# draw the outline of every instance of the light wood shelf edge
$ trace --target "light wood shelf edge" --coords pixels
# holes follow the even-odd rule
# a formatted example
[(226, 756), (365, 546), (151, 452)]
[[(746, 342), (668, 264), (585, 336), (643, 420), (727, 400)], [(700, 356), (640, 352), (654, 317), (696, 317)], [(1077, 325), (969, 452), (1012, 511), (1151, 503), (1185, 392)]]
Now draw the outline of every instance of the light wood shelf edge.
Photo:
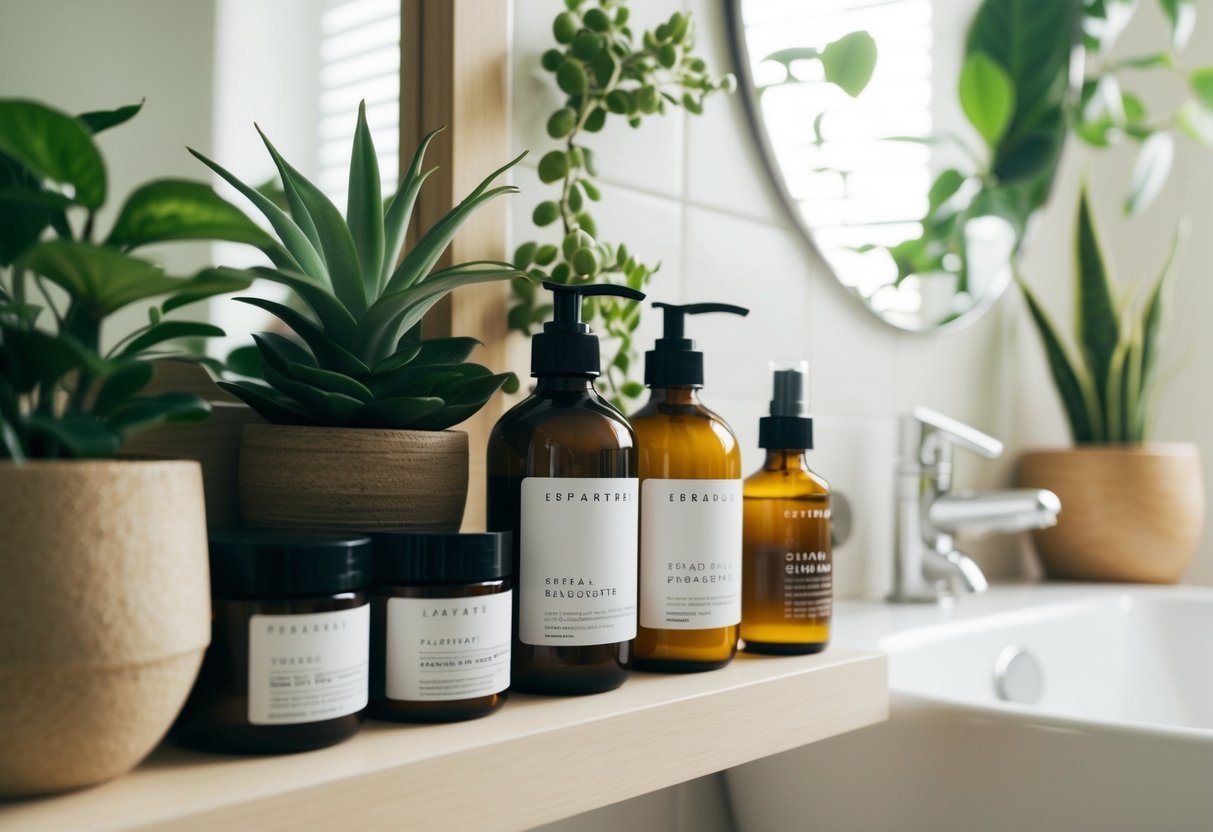
[(882, 721), (888, 716), (887, 669), (883, 654), (833, 649), (817, 656), (777, 658), (740, 657), (728, 667), (711, 673), (680, 676), (635, 675), (622, 689), (598, 696), (564, 699), (515, 696), (501, 712), (481, 720), (441, 726), (409, 726), (369, 723), (357, 738), (330, 749), (282, 757), (217, 757), (164, 748), (130, 775), (94, 789), (48, 799), (0, 806), (0, 827), (10, 832), (62, 830), (170, 829), (174, 830), (355, 828), (527, 829)]

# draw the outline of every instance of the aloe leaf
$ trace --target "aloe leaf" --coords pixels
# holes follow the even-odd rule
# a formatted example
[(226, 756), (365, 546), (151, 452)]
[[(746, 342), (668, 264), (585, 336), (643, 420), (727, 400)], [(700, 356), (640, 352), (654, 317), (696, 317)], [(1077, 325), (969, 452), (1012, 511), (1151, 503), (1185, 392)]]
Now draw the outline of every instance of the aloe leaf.
[(1105, 441), (1119, 443), (1128, 441), (1126, 435), (1130, 421), (1130, 417), (1125, 408), (1125, 399), (1127, 392), (1125, 388), (1126, 361), (1132, 345), (1132, 326), (1125, 314), (1127, 326), (1122, 324), (1121, 333), (1109, 367), (1104, 406)]
[(483, 404), (509, 379), (510, 373), (493, 374), (486, 368), (471, 364), (479, 371), (456, 382), (451, 382), (440, 386), (433, 392), (446, 400), (448, 405)]
[(307, 412), (272, 388), (265, 385), (244, 381), (231, 382), (219, 381), (218, 386), (239, 398), (270, 422), (277, 424), (290, 424), (303, 425), (315, 423)]
[(1025, 283), (1019, 279), (1020, 286), (1041, 339), (1054, 383), (1067, 415), (1074, 441), (1078, 443), (1099, 441), (1104, 436), (1098, 407), (1088, 381), (1083, 378), (1081, 369), (1069, 356), (1054, 324)]
[(443, 408), (444, 402), (441, 398), (421, 397), (395, 397), (381, 399), (363, 405), (354, 417), (359, 426), (392, 429), (413, 429), (418, 420)]
[(247, 198), (267, 219), (292, 257), (304, 273), (321, 280), (328, 281), (329, 277), (327, 267), (316, 247), (296, 222), (270, 199), (256, 189), (244, 183), (227, 170), (196, 150), (186, 148), (193, 155)]
[(487, 176), (472, 193), (450, 211), (423, 235), (392, 275), (387, 284), (386, 291), (393, 291), (408, 287), (424, 278), (437, 262), (462, 223), (482, 204), (505, 193), (517, 193), (518, 189), (513, 186), (503, 186), (489, 190), (486, 189), (498, 176), (518, 163), (526, 154), (524, 153)]
[(379, 288), (379, 281), (384, 255), (385, 223), (378, 162), (370, 129), (367, 123), (365, 100), (359, 104), (358, 120), (353, 143), (349, 175), (348, 201), (346, 217), (359, 262), (366, 298), (375, 297)]
[(1084, 188), (1080, 202), (1076, 245), (1078, 274), (1076, 308), (1076, 336), (1094, 384), (1098, 400), (1106, 406), (1112, 359), (1120, 339), (1120, 323), (1107, 264), (1094, 222), (1088, 194)]
[(348, 424), (353, 416), (364, 403), (357, 399), (343, 394), (320, 389), (306, 383), (293, 379), (270, 366), (265, 366), (265, 380), (275, 389), (293, 399), (319, 422), (337, 425)]
[(1152, 378), (1156, 364), (1165, 310), (1166, 288), (1174, 268), (1179, 242), (1179, 231), (1173, 237), (1165, 260), (1146, 302), (1141, 319), (1142, 339), (1142, 348), (1141, 369), (1143, 384), (1148, 385)]
[(1134, 322), (1128, 350), (1125, 355), (1121, 390), (1122, 412), (1124, 420), (1123, 433), (1126, 442), (1144, 442), (1142, 431), (1144, 423), (1143, 389), (1142, 382), (1142, 362), (1143, 348), (1142, 331), (1140, 323)]
[(262, 249), (270, 248), (276, 244), (272, 237), (253, 222), (240, 210), (217, 195), (209, 185), (193, 181), (164, 179), (150, 182), (136, 189), (127, 199), (106, 241), (107, 245), (130, 249), (152, 243), (181, 240), (221, 240), (250, 244)]
[(360, 315), (367, 308), (367, 295), (364, 288), (358, 256), (350, 230), (340, 212), (323, 192), (294, 168), (281, 156), (265, 134), (257, 127), (258, 131), (280, 172), (284, 182), (295, 188), (316, 229), (334, 294), (354, 316)]
[(447, 382), (458, 380), (463, 377), (452, 368), (444, 366), (426, 367), (415, 367), (409, 366), (390, 377), (371, 378), (371, 382), (377, 398), (408, 397), (423, 397), (433, 395), (437, 386)]
[(369, 371), (367, 365), (339, 344), (334, 341), (315, 323), (301, 313), (282, 304), (256, 297), (241, 297), (236, 300), (264, 309), (277, 317), (290, 327), (307, 345), (312, 352), (318, 364), (334, 370), (356, 376), (366, 375)]
[(425, 365), (443, 365), (460, 364), (468, 359), (476, 347), (484, 345), (477, 338), (458, 336), (427, 339), (420, 342), (420, 349), (416, 356), (414, 363)]
[(133, 357), (153, 346), (172, 340), (182, 338), (213, 337), (223, 337), (224, 330), (214, 325), (190, 321), (163, 321), (150, 327), (145, 331), (131, 340), (117, 356), (123, 358)]
[(349, 376), (301, 363), (293, 363), (288, 366), (287, 373), (292, 378), (325, 391), (346, 395), (364, 402), (372, 401), (375, 397), (374, 393), (362, 383)]
[(277, 333), (269, 332), (260, 332), (252, 335), (262, 363), (258, 367), (271, 366), (281, 372), (286, 373), (292, 364), (315, 365), (315, 359), (304, 347), (292, 340)]
[(254, 267), (251, 271), (258, 276), (287, 286), (302, 298), (313, 312), (327, 335), (335, 341), (344, 345), (351, 345), (357, 340), (358, 323), (346, 308), (331, 292), (328, 287), (303, 274), (289, 270)]
[(371, 378), (384, 378), (394, 374), (411, 363), (421, 351), (421, 344), (416, 342), (409, 342), (398, 346), (396, 352), (375, 364), (371, 369)]
[(420, 190), (425, 180), (436, 168), (422, 172), (424, 155), (430, 143), (441, 129), (428, 133), (418, 146), (406, 175), (388, 207), (384, 220), (385, 238), (384, 248), (385, 254), (381, 264), (375, 295), (380, 294), (396, 264), (405, 239), (413, 208)]
[(458, 405), (450, 405), (428, 416), (414, 422), (411, 428), (417, 430), (445, 430), (458, 424), (473, 416), (483, 408), (485, 401)]
[(13, 99), (0, 99), (0, 150), (38, 177), (73, 186), (73, 201), (91, 210), (97, 210), (105, 201), (107, 183), (106, 170), (100, 153), (85, 125), (72, 116), (34, 101)]

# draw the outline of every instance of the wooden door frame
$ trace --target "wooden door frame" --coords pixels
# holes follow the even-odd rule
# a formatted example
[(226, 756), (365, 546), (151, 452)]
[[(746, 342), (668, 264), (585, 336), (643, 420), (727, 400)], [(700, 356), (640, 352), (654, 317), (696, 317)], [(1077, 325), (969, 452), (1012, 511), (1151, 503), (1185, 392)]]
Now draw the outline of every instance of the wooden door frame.
[[(400, 170), (406, 171), (420, 139), (432, 129), (446, 127), (427, 150), (426, 166), (439, 166), (421, 192), (409, 236), (414, 239), (418, 228), (428, 228), (476, 186), (482, 178), (509, 159), (509, 43), (511, 3), (501, 0), (401, 0)], [(470, 335), (484, 342), (474, 359), (498, 372), (508, 369), (506, 351), (508, 287), (503, 282), (460, 288), (431, 311), (424, 323), (425, 336)], [(506, 259), (507, 202), (499, 198), (479, 209), (455, 238), (438, 266), (473, 260)], [(499, 394), (476, 416), (458, 427), (470, 435), (469, 488), (464, 530), (484, 529), (485, 451), (489, 431), (505, 408)]]

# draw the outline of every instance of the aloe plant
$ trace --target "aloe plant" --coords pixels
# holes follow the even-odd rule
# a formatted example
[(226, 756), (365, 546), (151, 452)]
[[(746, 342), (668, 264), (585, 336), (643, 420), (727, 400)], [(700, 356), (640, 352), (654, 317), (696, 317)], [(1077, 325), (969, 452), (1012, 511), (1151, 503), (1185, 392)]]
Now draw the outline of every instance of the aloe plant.
[(1166, 259), (1140, 307), (1134, 304), (1131, 292), (1119, 293), (1112, 280), (1109, 263), (1099, 238), (1086, 189), (1080, 199), (1076, 245), (1076, 289), (1075, 350), (1071, 349), (1035, 295), (1019, 280), (1043, 346), (1057, 391), (1067, 414), (1075, 443), (1139, 443), (1148, 440), (1161, 385), (1158, 375), (1158, 357), (1166, 294), (1178, 239), (1174, 239)]
[(437, 131), (424, 137), (398, 190), (385, 207), (381, 194), (378, 162), (363, 104), (359, 108), (350, 169), (348, 205), (345, 218), (323, 192), (285, 161), (262, 131), (258, 130), (280, 176), (288, 207), (285, 211), (260, 192), (196, 150), (189, 151), (244, 195), (266, 217), (281, 242), (265, 249), (275, 266), (249, 269), (251, 275), (282, 283), (298, 296), (310, 314), (258, 297), (236, 299), (271, 312), (292, 330), (296, 339), (265, 331), (253, 335), (262, 366), (248, 370), (266, 382), (239, 380), (220, 383), (272, 422), (284, 424), (424, 430), (443, 430), (475, 414), (511, 376), (466, 360), (479, 342), (468, 336), (422, 340), (419, 323), (429, 309), (456, 287), (526, 276), (504, 261), (476, 261), (433, 270), (457, 231), (476, 209), (499, 196), (518, 192), (514, 186), (489, 187), (494, 180), (523, 157), (517, 158), (490, 174), (473, 192), (422, 235), (400, 260), (412, 211), (423, 183), (433, 170), (423, 170), (424, 153)]
[[(143, 395), (154, 373), (149, 359), (176, 354), (180, 339), (222, 336), (224, 331), (209, 324), (167, 318), (175, 309), (210, 297), (247, 288), (246, 276), (208, 268), (190, 277), (171, 277), (157, 263), (131, 253), (142, 246), (176, 240), (225, 240), (261, 246), (274, 242), (266, 233), (204, 183), (161, 178), (138, 187), (128, 196), (107, 236), (100, 237), (95, 219), (106, 200), (109, 177), (93, 135), (134, 118), (142, 104), (74, 116), (34, 100), (0, 99), (0, 459), (112, 458), (130, 435), (161, 423), (199, 421), (209, 414), (209, 404), (196, 395), (179, 392)], [(149, 309), (147, 323), (130, 330), (109, 349), (102, 350), (102, 328), (117, 311), (158, 296), (165, 300)]]

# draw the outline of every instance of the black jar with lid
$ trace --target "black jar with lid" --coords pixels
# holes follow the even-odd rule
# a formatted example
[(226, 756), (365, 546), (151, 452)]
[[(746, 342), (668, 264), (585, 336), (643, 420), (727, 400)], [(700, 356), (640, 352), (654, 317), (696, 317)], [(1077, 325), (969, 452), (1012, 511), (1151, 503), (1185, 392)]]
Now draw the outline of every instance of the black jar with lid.
[(371, 615), (370, 701), (366, 714), (379, 719), (418, 722), (447, 722), (483, 717), (503, 705), (509, 688), (512, 593), (509, 561), (510, 533), (409, 533), (375, 535)]
[(371, 541), (365, 536), (256, 529), (223, 529), (209, 532), (212, 599), (212, 638), (195, 685), (171, 735), (176, 741), (204, 750), (241, 753), (277, 753), (301, 751), (332, 745), (357, 733), (367, 698), (369, 634), (369, 605), (366, 591), (371, 575)]

